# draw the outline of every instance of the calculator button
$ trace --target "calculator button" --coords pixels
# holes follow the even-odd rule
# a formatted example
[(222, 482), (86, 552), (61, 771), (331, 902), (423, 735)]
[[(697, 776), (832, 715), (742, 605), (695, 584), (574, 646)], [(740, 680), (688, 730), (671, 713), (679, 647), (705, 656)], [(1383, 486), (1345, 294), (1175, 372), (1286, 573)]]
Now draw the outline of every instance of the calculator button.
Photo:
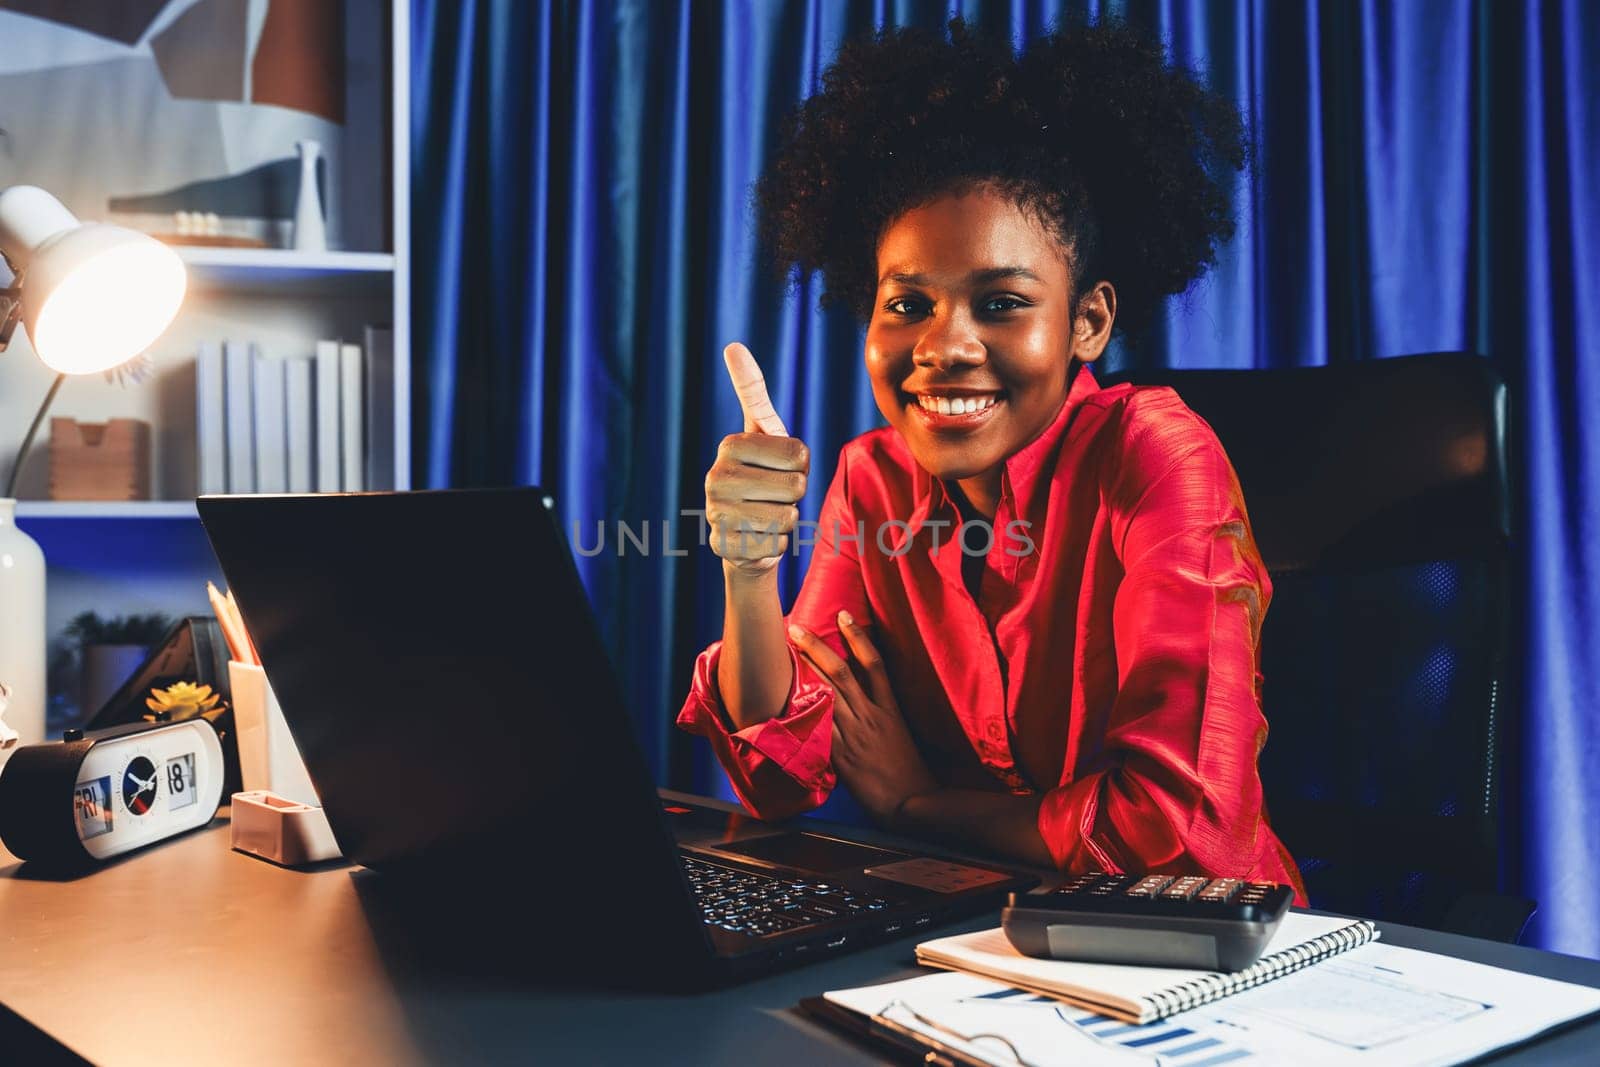
[(1155, 897), (1175, 879), (1171, 876), (1157, 875), (1152, 875), (1143, 878), (1137, 883), (1126, 891), (1126, 895), (1136, 897)]
[(1065, 883), (1056, 890), (1057, 894), (1068, 895), (1082, 892), (1094, 886), (1099, 880), (1098, 876), (1081, 876)]
[(1161, 898), (1171, 900), (1188, 900), (1200, 891), (1207, 882), (1207, 878), (1194, 876), (1180, 877), (1160, 893)]
[(1231, 900), (1244, 884), (1240, 879), (1215, 879), (1196, 895), (1196, 899), (1209, 902), (1225, 903)]

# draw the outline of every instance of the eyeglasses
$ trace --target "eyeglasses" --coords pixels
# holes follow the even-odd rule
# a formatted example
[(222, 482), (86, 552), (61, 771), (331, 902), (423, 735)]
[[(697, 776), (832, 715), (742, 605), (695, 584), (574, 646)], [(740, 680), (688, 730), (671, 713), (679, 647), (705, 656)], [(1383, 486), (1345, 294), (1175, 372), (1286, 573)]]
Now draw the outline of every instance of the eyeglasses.
[[(964, 1034), (917, 1011), (901, 999), (895, 999), (873, 1018), (886, 1026), (900, 1030), (920, 1033), (889, 1017), (889, 1013), (899, 1009), (918, 1023), (944, 1036), (972, 1045), (982, 1042), (994, 1042), (1004, 1047), (1005, 1053), (1010, 1058), (1003, 1062), (1009, 1067), (1038, 1067), (1024, 1058), (1010, 1040), (999, 1034), (988, 1033)], [(969, 1061), (971, 1056), (946, 1046), (948, 1051), (962, 1054)], [(930, 1035), (920, 1034), (924, 1039)]]

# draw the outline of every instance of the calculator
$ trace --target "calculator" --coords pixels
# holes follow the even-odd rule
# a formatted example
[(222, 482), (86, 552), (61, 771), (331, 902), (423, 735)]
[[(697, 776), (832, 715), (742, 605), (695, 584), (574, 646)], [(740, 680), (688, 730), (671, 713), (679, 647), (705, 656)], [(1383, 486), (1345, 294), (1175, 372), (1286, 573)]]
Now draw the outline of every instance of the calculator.
[(1281, 884), (1199, 876), (1091, 873), (1072, 878), (1056, 890), (1033, 893), (1012, 893), (1002, 913), (1002, 928), (1013, 946), (1024, 955), (1044, 958), (1231, 972), (1246, 968), (1258, 958), (1292, 902), (1293, 888)]

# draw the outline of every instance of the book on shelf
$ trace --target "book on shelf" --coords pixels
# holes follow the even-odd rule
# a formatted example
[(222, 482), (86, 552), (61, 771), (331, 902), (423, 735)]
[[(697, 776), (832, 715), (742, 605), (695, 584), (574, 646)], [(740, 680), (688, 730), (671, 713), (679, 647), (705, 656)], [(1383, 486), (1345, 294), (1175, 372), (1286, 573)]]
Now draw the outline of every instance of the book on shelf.
[(336, 492), (340, 490), (342, 474), (339, 387), (339, 342), (335, 340), (318, 340), (313, 358), (315, 375), (314, 390), (316, 471), (315, 490), (319, 492)]
[(225, 430), (226, 404), (222, 347), (218, 342), (207, 341), (200, 344), (196, 357), (196, 445), (198, 492), (202, 494), (226, 493), (228, 486), (227, 454)]
[(297, 357), (285, 360), (286, 431), (287, 445), (288, 491), (296, 493), (311, 492), (314, 487), (314, 439), (313, 424), (312, 364), (310, 357)]
[(365, 440), (364, 419), (365, 393), (363, 383), (363, 353), (360, 345), (343, 342), (340, 346), (339, 368), (341, 475), (341, 488), (346, 491), (359, 491), (365, 488), (364, 444)]
[(281, 360), (268, 358), (252, 345), (252, 362), (254, 373), (253, 407), (255, 436), (255, 492), (280, 493), (287, 491), (288, 481), (287, 429), (285, 362)]
[(366, 488), (372, 490), (392, 490), (395, 486), (395, 435), (393, 335), (391, 327), (374, 325), (365, 329), (366, 435)]
[(223, 346), (225, 408), (224, 415), (224, 430), (227, 460), (227, 493), (251, 493), (255, 488), (254, 428), (253, 424), (251, 346), (246, 341), (228, 340)]
[(364, 345), (332, 338), (317, 340), (310, 354), (279, 359), (247, 341), (201, 342), (196, 353), (196, 425), (197, 485), (199, 493), (329, 492), (395, 488), (397, 464), (393, 335), (388, 325), (372, 325), (363, 330)]

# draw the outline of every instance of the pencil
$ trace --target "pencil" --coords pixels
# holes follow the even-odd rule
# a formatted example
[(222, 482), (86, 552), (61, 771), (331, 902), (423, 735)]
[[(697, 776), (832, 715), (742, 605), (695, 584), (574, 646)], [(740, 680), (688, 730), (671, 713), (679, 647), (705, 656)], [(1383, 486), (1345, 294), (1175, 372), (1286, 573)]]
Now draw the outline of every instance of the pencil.
[(239, 632), (243, 640), (250, 658), (248, 662), (254, 665), (260, 666), (261, 661), (248, 630), (243, 623), (242, 616), (230, 588), (225, 594), (225, 598), (231, 610)]
[(236, 624), (229, 606), (212, 582), (207, 581), (207, 595), (230, 650), (231, 658), (236, 662), (249, 663), (248, 650)]

